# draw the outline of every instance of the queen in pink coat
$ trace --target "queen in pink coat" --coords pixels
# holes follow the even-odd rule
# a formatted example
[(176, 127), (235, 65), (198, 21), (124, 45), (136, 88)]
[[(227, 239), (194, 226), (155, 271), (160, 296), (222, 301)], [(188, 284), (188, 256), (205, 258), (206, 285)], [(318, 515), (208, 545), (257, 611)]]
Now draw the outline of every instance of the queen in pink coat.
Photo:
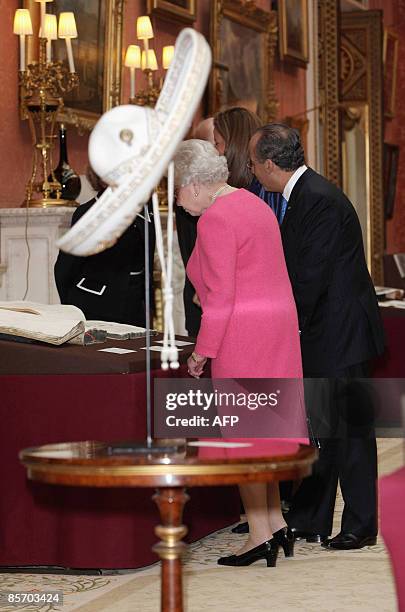
[[(211, 143), (199, 140), (189, 140), (181, 143), (175, 158), (175, 179), (178, 205), (194, 216), (201, 216), (198, 222), (196, 243), (187, 267), (187, 274), (196, 290), (203, 312), (201, 324), (194, 352), (188, 361), (189, 375), (199, 378), (207, 361), (211, 360), (212, 378), (302, 378), (302, 368), (297, 313), (284, 257), (278, 222), (272, 210), (258, 197), (244, 189), (237, 189), (227, 184), (228, 170), (225, 157), (220, 155)], [(275, 565), (279, 545), (283, 546), (286, 556), (293, 556), (293, 539), (281, 514), (278, 486), (255, 483), (241, 486), (240, 490), (249, 524), (249, 538), (245, 546), (235, 555), (219, 559), (219, 563), (225, 565), (246, 565), (265, 557), (269, 566)]]

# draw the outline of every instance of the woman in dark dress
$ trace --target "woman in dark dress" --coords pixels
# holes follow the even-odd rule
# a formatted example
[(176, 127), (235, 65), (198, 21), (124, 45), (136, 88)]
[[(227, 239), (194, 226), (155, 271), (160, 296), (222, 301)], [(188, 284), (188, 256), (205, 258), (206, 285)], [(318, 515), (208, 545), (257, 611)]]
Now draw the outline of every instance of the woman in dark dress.
[[(266, 191), (261, 184), (254, 176), (251, 170), (248, 146), (252, 136), (261, 125), (261, 121), (257, 115), (242, 107), (235, 107), (217, 113), (214, 117), (214, 144), (220, 154), (226, 156), (229, 172), (228, 184), (234, 187), (247, 189), (265, 201), (274, 212), (280, 226), (286, 209), (286, 202), (281, 194)], [(185, 268), (193, 250), (197, 233), (197, 224), (198, 218), (191, 216), (180, 207), (176, 207), (176, 221), (179, 243), (183, 261)], [(184, 294), (184, 300), (186, 319), (186, 328), (190, 336), (196, 337), (200, 328), (201, 310), (196, 303), (194, 286), (186, 279)], [(210, 140), (201, 134), (194, 137)]]
[[(78, 257), (60, 251), (54, 269), (56, 285), (62, 304), (72, 304), (81, 309), (88, 320), (103, 320), (145, 327), (145, 265), (144, 242), (145, 234), (144, 219), (138, 215), (130, 226), (112, 247), (98, 254), (86, 257)], [(98, 192), (96, 197), (76, 209), (72, 218), (72, 226), (89, 210), (106, 188), (101, 180), (90, 170), (87, 175), (92, 187)], [(152, 288), (153, 261), (155, 242), (154, 226), (150, 215), (149, 232), (149, 251)]]

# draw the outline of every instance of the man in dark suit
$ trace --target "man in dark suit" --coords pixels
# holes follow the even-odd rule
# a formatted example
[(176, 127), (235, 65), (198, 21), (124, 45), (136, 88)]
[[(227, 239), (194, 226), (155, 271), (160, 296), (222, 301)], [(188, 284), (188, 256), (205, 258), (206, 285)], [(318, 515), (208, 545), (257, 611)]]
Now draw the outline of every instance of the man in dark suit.
[[(132, 224), (117, 241), (115, 245), (101, 253), (86, 257), (78, 257), (60, 251), (54, 269), (56, 285), (62, 304), (72, 304), (80, 308), (88, 320), (103, 320), (145, 327), (145, 262), (144, 245), (145, 234), (144, 219), (138, 215)], [(148, 223), (149, 235), (150, 280), (152, 286), (155, 239), (153, 221)], [(102, 187), (96, 198), (78, 207), (72, 215), (72, 226), (93, 206), (105, 187)]]
[[(353, 379), (368, 377), (368, 362), (384, 350), (383, 330), (374, 289), (366, 264), (360, 224), (353, 206), (340, 189), (305, 165), (303, 148), (297, 131), (281, 124), (270, 124), (259, 129), (252, 138), (249, 146), (252, 170), (265, 189), (282, 193), (288, 204), (281, 228), (284, 251), (299, 318), (304, 375), (308, 379), (324, 379), (306, 382), (306, 402), (310, 415), (312, 405), (321, 395), (323, 404), (326, 397), (330, 413), (328, 419), (329, 436), (320, 442), (320, 456), (312, 476), (304, 480), (293, 499), (287, 521), (299, 537), (306, 537), (308, 541), (326, 541), (332, 548), (343, 549), (357, 548), (375, 543), (377, 531), (376, 488), (377, 466), (376, 444), (367, 399), (359, 406), (361, 396)], [(340, 533), (330, 540), (338, 478), (345, 503)]]

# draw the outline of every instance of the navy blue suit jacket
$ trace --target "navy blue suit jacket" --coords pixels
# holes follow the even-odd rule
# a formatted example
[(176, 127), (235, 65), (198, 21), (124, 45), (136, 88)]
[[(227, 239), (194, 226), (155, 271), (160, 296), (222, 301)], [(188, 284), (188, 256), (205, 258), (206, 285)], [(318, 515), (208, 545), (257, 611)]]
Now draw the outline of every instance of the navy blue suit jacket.
[(322, 176), (308, 168), (298, 180), (292, 191), (281, 230), (285, 257), (297, 307), (301, 334), (301, 343), (304, 371), (305, 376), (332, 376), (344, 368), (367, 361), (384, 351), (384, 338), (382, 322), (375, 292), (366, 264), (360, 224), (354, 207), (341, 190)]

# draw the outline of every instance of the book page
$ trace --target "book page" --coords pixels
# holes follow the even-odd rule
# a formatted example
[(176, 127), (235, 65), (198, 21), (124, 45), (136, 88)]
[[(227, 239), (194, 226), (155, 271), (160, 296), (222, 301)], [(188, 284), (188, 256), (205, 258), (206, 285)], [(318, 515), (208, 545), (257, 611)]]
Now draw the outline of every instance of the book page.
[(385, 296), (386, 298), (391, 299), (398, 299), (402, 298), (404, 294), (404, 290), (403, 289), (387, 287), (379, 286), (374, 286), (375, 289), (377, 297), (381, 298)]
[(45, 304), (28, 301), (18, 300), (20, 301), (0, 301), (0, 309), (39, 315), (51, 315), (53, 319), (68, 319), (66, 318), (76, 319), (84, 321), (85, 317), (84, 313), (77, 307), (72, 305), (58, 304)]
[(405, 301), (395, 300), (387, 300), (383, 302), (378, 303), (380, 307), (390, 307), (402, 309), (405, 309)]
[(84, 315), (80, 309), (69, 305), (55, 305), (41, 304), (33, 302), (17, 301), (13, 302), (0, 302), (0, 331), (6, 334), (35, 339), (55, 344), (60, 344), (84, 331)]

